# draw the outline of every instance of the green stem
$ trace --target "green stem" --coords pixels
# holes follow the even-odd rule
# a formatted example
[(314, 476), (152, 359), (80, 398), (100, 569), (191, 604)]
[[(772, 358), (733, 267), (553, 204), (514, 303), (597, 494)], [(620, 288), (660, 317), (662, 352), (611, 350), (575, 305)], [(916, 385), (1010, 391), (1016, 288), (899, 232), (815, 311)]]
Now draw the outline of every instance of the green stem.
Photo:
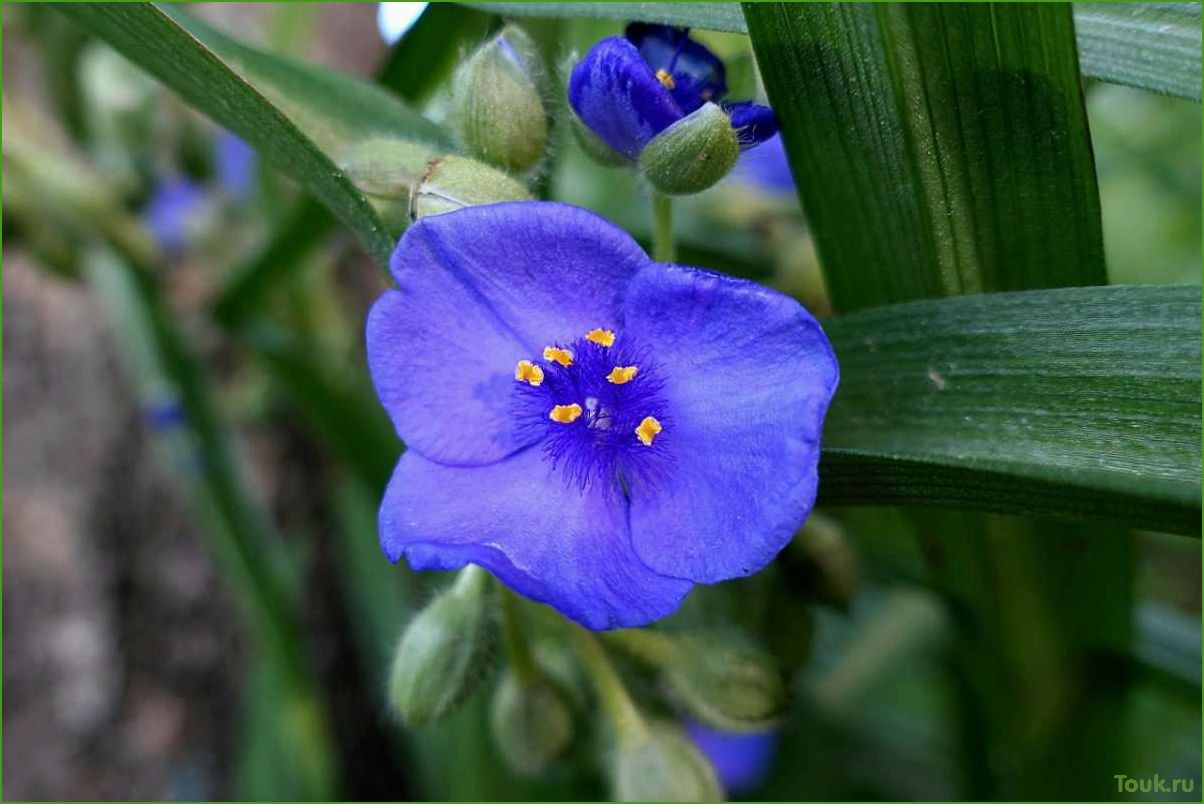
[(673, 218), (672, 199), (666, 195), (654, 190), (651, 197), (652, 215), (652, 258), (659, 262), (674, 262), (676, 258), (676, 251), (673, 233)]
[(571, 631), (576, 646), (597, 693), (602, 709), (611, 722), (620, 745), (633, 745), (647, 738), (648, 727), (610, 661), (598, 638), (591, 633), (579, 627), (573, 627)]
[(654, 667), (661, 668), (671, 664), (676, 653), (674, 637), (662, 632), (642, 628), (606, 632), (603, 636), (605, 641)]
[(513, 592), (499, 582), (503, 622), (503, 629), (508, 659), (515, 675), (520, 683), (527, 683), (537, 679), (539, 672), (532, 655), (519, 617), (517, 597)]

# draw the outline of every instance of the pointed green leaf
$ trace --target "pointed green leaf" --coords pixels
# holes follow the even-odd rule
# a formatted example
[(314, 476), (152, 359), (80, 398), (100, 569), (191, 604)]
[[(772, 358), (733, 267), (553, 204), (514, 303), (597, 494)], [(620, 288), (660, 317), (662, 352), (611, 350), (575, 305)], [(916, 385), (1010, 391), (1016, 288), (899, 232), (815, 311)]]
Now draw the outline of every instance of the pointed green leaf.
[[(1074, 16), (1083, 71), (1089, 77), (1200, 101), (1201, 94), (1201, 3), (1175, 2), (1131, 2), (1097, 3), (1074, 3)], [(507, 16), (585, 17), (625, 21), (635, 20), (697, 28), (744, 33), (748, 28), (736, 2), (480, 2), (464, 4)]]
[(821, 501), (828, 504), (920, 504), (1120, 521), (1146, 528), (1199, 535), (1200, 523), (1201, 462), (1201, 292), (1197, 286), (1119, 286), (992, 294), (888, 306), (833, 319), (826, 326), (842, 365), (842, 381), (825, 426)]
[(444, 132), (380, 87), (297, 61), (263, 53), (239, 43), (196, 20), (177, 8), (143, 3), (81, 3), (56, 6), (60, 10), (164, 82), (194, 106), (251, 143), (271, 164), (301, 182), (355, 233), (378, 261), (386, 262), (397, 233), (388, 231), (367, 199), (348, 179), (338, 165), (363, 141), (386, 136), (413, 143), (415, 152), (434, 154), (450, 145)]
[(953, 4), (750, 4), (746, 6), (752, 38), (815, 235), (835, 306), (846, 311), (897, 301), (993, 290), (1104, 284), (1105, 280), (1098, 195), (1068, 7)]

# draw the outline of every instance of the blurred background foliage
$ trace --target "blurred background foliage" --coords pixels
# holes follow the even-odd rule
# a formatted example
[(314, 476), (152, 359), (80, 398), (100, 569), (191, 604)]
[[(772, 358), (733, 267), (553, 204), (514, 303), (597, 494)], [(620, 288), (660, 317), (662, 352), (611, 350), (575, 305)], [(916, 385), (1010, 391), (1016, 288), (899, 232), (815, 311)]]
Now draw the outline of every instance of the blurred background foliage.
[[(60, 12), (40, 4), (4, 5), (4, 372), (6, 493), (4, 587), (4, 798), (591, 799), (607, 796), (602, 745), (582, 704), (573, 751), (535, 781), (510, 771), (489, 733), (489, 707), (499, 673), (455, 715), (424, 730), (407, 730), (389, 713), (385, 692), (389, 661), (403, 627), (448, 579), (390, 566), (376, 548), (376, 502), (400, 447), (367, 382), (361, 337), (366, 308), (385, 286), (372, 252), (396, 233), (344, 227), (313, 196), (109, 46), (122, 37), (91, 11)], [(735, 796), (773, 799), (1118, 798), (1113, 775), (1200, 778), (1200, 540), (1103, 524), (1057, 524), (1000, 515), (865, 506), (820, 509), (775, 565), (756, 577), (698, 590), (663, 628), (672, 633), (737, 626), (766, 644), (790, 679), (791, 704), (753, 781)], [(443, 148), (456, 64), (503, 23), (497, 14), (448, 4), (429, 7), (394, 45), (380, 41), (374, 4), (231, 4), (172, 9), (170, 17), (265, 81), (300, 130), (339, 161), (340, 127), (361, 124), (326, 107), (344, 90), (275, 82), (275, 68), (188, 21), (197, 18), (247, 47), (367, 79), (427, 119), (391, 106), (381, 127), (408, 127), (430, 148)], [(1112, 284), (1200, 284), (1201, 114), (1196, 100), (1086, 79), (1086, 110), (1098, 179), (1108, 277)], [(820, 317), (832, 313), (813, 238), (792, 191), (768, 186), (745, 164), (719, 186), (677, 204), (679, 260), (755, 279), (794, 295)], [(594, 209), (649, 245), (648, 198), (632, 173), (593, 164), (567, 132), (564, 104), (555, 93), (551, 157), (532, 183), (540, 195)], [(622, 28), (621, 20), (523, 17), (559, 80), (575, 55)], [(764, 95), (747, 35), (701, 30), (697, 35), (727, 61), (733, 97)], [(551, 665), (564, 664), (563, 647), (532, 606), (523, 615)], [(670, 715), (648, 673), (624, 659), (622, 672), (639, 698)], [(324, 185), (352, 217), (364, 202), (334, 179)], [(214, 114), (251, 115), (236, 87)], [(300, 172), (327, 169), (299, 144)], [(163, 35), (149, 23), (129, 37)]]

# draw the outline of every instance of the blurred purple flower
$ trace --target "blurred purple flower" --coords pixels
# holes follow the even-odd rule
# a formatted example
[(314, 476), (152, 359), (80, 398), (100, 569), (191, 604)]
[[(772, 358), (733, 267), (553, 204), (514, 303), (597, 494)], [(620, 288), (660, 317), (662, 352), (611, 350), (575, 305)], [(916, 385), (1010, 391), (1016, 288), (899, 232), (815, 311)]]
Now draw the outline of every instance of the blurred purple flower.
[(414, 569), (455, 569), (470, 563), (481, 565), (520, 592), (593, 629), (644, 625), (673, 612), (693, 585), (753, 574), (772, 560), (807, 516), (815, 498), (821, 424), (839, 375), (830, 345), (817, 322), (795, 301), (753, 283), (687, 267), (652, 262), (623, 230), (587, 211), (557, 202), (510, 202), (469, 208), (421, 220), (405, 233), (390, 262), (399, 289), (387, 291), (374, 305), (367, 323), (368, 361), (378, 395), (408, 447), (384, 495), (379, 520), (382, 549), (393, 562), (405, 556)]
[(171, 176), (160, 181), (142, 212), (143, 220), (161, 249), (167, 252), (180, 252), (188, 242), (190, 222), (200, 213), (205, 204), (205, 193), (194, 181), (181, 176)]
[(724, 64), (704, 46), (690, 39), (686, 29), (632, 22), (627, 28), (625, 37), (611, 37), (596, 43), (573, 69), (568, 88), (569, 103), (582, 122), (609, 147), (631, 159), (636, 159), (649, 141), (666, 128), (709, 102), (720, 103), (730, 116), (732, 125), (737, 131), (742, 148), (751, 148), (777, 132), (777, 121), (771, 108), (749, 102), (721, 104), (727, 90)]
[(742, 154), (730, 178), (735, 181), (750, 185), (768, 193), (787, 195), (794, 195), (796, 190), (781, 135), (776, 135), (766, 141), (762, 147)]
[(760, 787), (770, 770), (776, 753), (779, 737), (777, 731), (767, 731), (743, 733), (716, 730), (693, 721), (686, 721), (684, 725), (688, 736), (711, 763), (722, 785), (727, 792), (735, 794), (748, 793)]
[(214, 153), (217, 177), (222, 188), (233, 197), (244, 200), (250, 196), (254, 187), (257, 156), (255, 150), (241, 138), (225, 129), (219, 132), (214, 145)]

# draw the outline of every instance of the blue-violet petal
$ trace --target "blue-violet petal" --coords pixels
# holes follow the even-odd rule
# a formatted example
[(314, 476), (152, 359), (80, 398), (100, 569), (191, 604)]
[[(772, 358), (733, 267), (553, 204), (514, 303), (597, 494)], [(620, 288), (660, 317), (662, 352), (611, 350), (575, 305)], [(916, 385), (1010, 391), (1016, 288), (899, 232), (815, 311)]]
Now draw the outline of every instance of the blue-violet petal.
[(611, 37), (596, 43), (573, 69), (569, 80), (568, 95), (570, 105), (584, 124), (608, 146), (631, 159), (636, 159), (644, 146), (656, 135), (683, 116), (678, 104), (641, 57), (636, 47), (622, 37)]
[(626, 331), (656, 353), (663, 371), (665, 399), (674, 416), (674, 430), (664, 433), (674, 459), (674, 472), (650, 488), (632, 488), (631, 523), (633, 544), (642, 561), (659, 573), (706, 583), (752, 574), (770, 562), (806, 518), (815, 500), (822, 421), (838, 381), (838, 369), (830, 344), (816, 321), (798, 302), (754, 283), (681, 266), (654, 264), (637, 274), (624, 301)]
[(626, 36), (638, 49), (642, 58), (654, 72), (664, 70), (672, 79), (673, 86), (670, 91), (685, 115), (693, 112), (709, 101), (719, 102), (727, 93), (724, 63), (703, 45), (690, 39), (686, 29), (663, 25), (634, 22), (627, 26)]
[(505, 202), (429, 217), (412, 226), (397, 245), (390, 266), (399, 290), (386, 292), (373, 307), (367, 325), (368, 361), (375, 387), (402, 440), (428, 458), (450, 464), (475, 465), (496, 461), (531, 443), (513, 416), (514, 369), (520, 359), (538, 359), (543, 347), (600, 326), (615, 326), (624, 285), (649, 260), (639, 246), (622, 230), (590, 212), (570, 205), (536, 202)]
[(778, 120), (772, 108), (749, 101), (727, 104), (726, 109), (730, 116), (733, 128), (736, 130), (742, 151), (754, 147), (774, 136), (779, 130)]
[(644, 625), (673, 613), (692, 586), (689, 582), (655, 575), (632, 551), (623, 500), (620, 494), (585, 493), (564, 483), (537, 449), (530, 449), (490, 466), (467, 468), (442, 466), (411, 452), (402, 457), (389, 484), (380, 511), (380, 537), (383, 550), (394, 562), (404, 555), (413, 569), (456, 569), (470, 562), (484, 567), (517, 592), (549, 605), (593, 630)]

